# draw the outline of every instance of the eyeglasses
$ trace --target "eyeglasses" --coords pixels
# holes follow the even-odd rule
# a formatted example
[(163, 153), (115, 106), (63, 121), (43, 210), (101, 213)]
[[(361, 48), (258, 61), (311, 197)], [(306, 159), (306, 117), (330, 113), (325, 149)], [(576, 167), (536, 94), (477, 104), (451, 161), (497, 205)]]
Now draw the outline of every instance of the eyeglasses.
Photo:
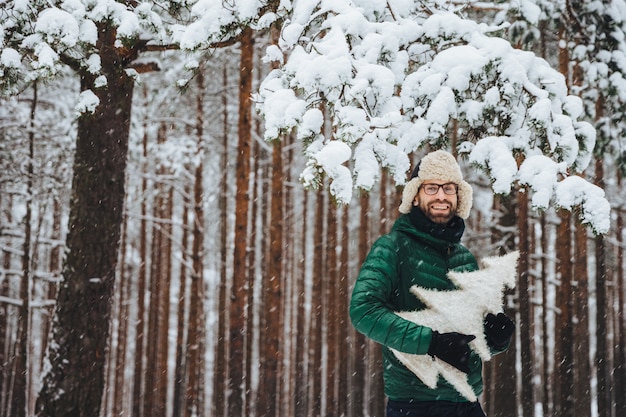
[(430, 195), (435, 195), (438, 193), (440, 188), (443, 190), (444, 194), (449, 195), (453, 195), (457, 193), (458, 188), (457, 184), (453, 183), (447, 183), (445, 184), (422, 184), (421, 187), (424, 191), (425, 194)]

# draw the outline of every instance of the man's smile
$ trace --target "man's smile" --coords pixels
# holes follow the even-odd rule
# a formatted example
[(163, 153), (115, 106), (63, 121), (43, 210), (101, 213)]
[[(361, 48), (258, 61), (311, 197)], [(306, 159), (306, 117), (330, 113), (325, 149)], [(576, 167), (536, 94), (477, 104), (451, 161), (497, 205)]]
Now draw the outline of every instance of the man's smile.
[(450, 209), (450, 205), (449, 204), (439, 203), (435, 203), (437, 204), (433, 204), (429, 207), (434, 210), (448, 210)]

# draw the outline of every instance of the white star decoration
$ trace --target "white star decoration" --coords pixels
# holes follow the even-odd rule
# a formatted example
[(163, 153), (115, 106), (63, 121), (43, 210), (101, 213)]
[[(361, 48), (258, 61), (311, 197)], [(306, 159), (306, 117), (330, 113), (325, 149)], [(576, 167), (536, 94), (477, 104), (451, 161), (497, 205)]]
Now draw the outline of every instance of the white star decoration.
[[(458, 289), (451, 291), (439, 291), (416, 286), (411, 287), (411, 292), (427, 305), (427, 309), (411, 312), (395, 312), (400, 316), (414, 323), (428, 327), (441, 333), (456, 332), (477, 336), (470, 344), (471, 348), (486, 362), (492, 357), (483, 332), (483, 319), (489, 313), (497, 314), (502, 311), (504, 288), (514, 288), (517, 274), (516, 269), (519, 252), (515, 251), (500, 257), (491, 257), (482, 259), (482, 269), (471, 272), (449, 272), (448, 276)], [(391, 349), (398, 359), (430, 388), (436, 388), (439, 373), (462, 395), (470, 401), (477, 401), (476, 395), (467, 381), (467, 375), (445, 362), (427, 355), (408, 354)]]

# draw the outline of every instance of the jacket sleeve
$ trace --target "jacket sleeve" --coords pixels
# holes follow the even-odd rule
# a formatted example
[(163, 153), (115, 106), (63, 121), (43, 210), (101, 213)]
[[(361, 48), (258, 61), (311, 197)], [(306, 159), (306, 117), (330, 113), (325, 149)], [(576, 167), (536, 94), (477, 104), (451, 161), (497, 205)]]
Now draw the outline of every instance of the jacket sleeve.
[(490, 354), (492, 357), (505, 352), (509, 349), (511, 342), (510, 340), (505, 347), (499, 348), (495, 348), (491, 346), (489, 346)]
[(385, 346), (408, 354), (426, 354), (432, 338), (432, 330), (428, 327), (417, 325), (396, 315), (390, 303), (393, 293), (397, 287), (397, 268), (399, 261), (396, 249), (391, 239), (387, 236), (383, 236), (376, 241), (362, 266), (353, 290), (350, 302), (350, 316), (353, 326), (364, 335)]

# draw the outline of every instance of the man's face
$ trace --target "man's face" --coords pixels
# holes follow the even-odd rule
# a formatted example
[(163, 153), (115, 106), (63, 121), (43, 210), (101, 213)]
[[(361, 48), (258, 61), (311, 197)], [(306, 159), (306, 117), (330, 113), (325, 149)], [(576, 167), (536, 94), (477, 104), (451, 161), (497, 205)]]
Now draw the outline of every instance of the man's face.
[(457, 210), (458, 199), (457, 188), (456, 184), (446, 183), (432, 180), (428, 180), (421, 185), (417, 194), (414, 200), (414, 205), (419, 207), (428, 218), (432, 221), (439, 224), (444, 224), (450, 221), (454, 216)]

